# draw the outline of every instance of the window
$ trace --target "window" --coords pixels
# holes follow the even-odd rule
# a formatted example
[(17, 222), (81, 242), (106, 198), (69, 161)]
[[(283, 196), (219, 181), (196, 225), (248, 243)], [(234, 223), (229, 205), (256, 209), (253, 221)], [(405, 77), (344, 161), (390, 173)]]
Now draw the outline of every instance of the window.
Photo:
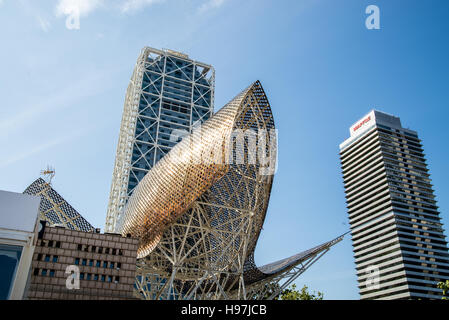
[(49, 276), (52, 277), (56, 276), (55, 275), (55, 270), (50, 270)]
[(87, 259), (83, 259), (82, 261), (82, 265), (85, 266), (87, 265)]
[(41, 274), (42, 276), (46, 276), (47, 274), (47, 269), (43, 269)]
[(110, 269), (113, 269), (114, 267), (114, 262), (111, 262), (110, 265)]
[(97, 260), (96, 265), (96, 267), (100, 267), (101, 265), (101, 261)]
[(105, 275), (101, 275), (101, 281), (104, 282), (105, 282)]
[(107, 281), (108, 282), (112, 282), (112, 276), (108, 276)]
[(117, 264), (117, 268), (119, 271), (121, 267), (121, 263), (119, 261)]
[(42, 259), (42, 254), (38, 254), (37, 259), (39, 261), (43, 260)]
[(80, 262), (80, 258), (76, 258), (75, 261), (75, 265), (79, 265)]
[(50, 260), (50, 255), (46, 255), (44, 260), (45, 262), (49, 262)]
[(84, 248), (84, 251), (87, 252), (89, 251), (89, 247), (87, 244)]
[(53, 262), (55, 263), (58, 262), (58, 256), (56, 255), (54, 255), (52, 261)]
[(124, 254), (123, 253), (121, 249), (120, 250), (119, 248), (118, 253), (120, 256)]
[(35, 276), (37, 276), (39, 273), (39, 269), (37, 268), (35, 268), (33, 274)]
[(112, 249), (112, 255), (116, 255), (116, 249)]
[(117, 276), (116, 275), (114, 283), (117, 283), (115, 284), (119, 283), (120, 278), (121, 277)]
[(81, 251), (82, 249), (82, 245), (80, 244), (78, 244), (78, 250)]
[(105, 250), (105, 254), (109, 254), (109, 248), (106, 248)]
[(92, 276), (92, 274), (87, 274), (87, 280), (91, 280)]
[(97, 274), (94, 275), (94, 280), (97, 281), (98, 281), (99, 277), (99, 275)]
[(103, 263), (103, 268), (107, 268), (107, 263), (105, 260)]
[(59, 241), (57, 241), (55, 246), (56, 248), (60, 248), (61, 246), (61, 242)]
[(95, 253), (96, 251), (96, 246), (92, 246), (91, 251), (91, 252)]
[(85, 274), (84, 273), (80, 273), (80, 280), (84, 280)]
[(93, 260), (89, 260), (89, 266), (92, 267), (93, 265), (94, 260), (93, 262)]
[(53, 247), (53, 245), (54, 241), (52, 240), (50, 240), (48, 244), (48, 247)]
[(23, 247), (19, 246), (15, 246), (3, 244), (0, 244), (0, 270), (1, 268), (0, 277), (0, 300), (5, 300), (9, 298), (10, 292), (11, 287), (13, 286), (16, 273), (22, 252)]
[(101, 247), (98, 248), (98, 253), (101, 254), (102, 254), (103, 250), (103, 248)]

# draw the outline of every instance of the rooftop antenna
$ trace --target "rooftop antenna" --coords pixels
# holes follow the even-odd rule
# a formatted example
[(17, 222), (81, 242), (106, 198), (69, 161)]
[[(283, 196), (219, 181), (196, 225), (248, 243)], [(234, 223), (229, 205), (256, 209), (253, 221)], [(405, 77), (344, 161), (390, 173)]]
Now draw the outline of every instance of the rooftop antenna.
[(55, 171), (54, 167), (47, 165), (47, 168), (43, 170), (41, 170), (40, 174), (47, 180), (46, 182), (50, 185), (53, 178), (55, 175)]

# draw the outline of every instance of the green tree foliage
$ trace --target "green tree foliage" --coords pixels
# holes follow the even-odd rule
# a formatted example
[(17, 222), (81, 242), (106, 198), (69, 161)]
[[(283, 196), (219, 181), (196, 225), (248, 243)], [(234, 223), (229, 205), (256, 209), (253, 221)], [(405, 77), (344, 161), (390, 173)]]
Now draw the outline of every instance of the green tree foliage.
[(449, 300), (449, 280), (446, 280), (446, 282), (439, 282), (437, 285), (437, 287), (443, 291), (443, 295), (442, 299), (445, 300)]
[(286, 289), (281, 293), (280, 298), (282, 300), (323, 300), (323, 293), (319, 292), (317, 292), (309, 293), (308, 288), (305, 284), (302, 289), (298, 291), (295, 284), (293, 284), (290, 288)]
[[(275, 300), (323, 300), (323, 293), (317, 292), (309, 293), (308, 288), (305, 284), (300, 291), (297, 289), (295, 284), (284, 290), (279, 294), (272, 299)], [(280, 288), (278, 284), (268, 283), (265, 286), (264, 295), (261, 299), (265, 300), (269, 299), (275, 292), (279, 292)], [(250, 299), (256, 300), (261, 298), (255, 294)]]

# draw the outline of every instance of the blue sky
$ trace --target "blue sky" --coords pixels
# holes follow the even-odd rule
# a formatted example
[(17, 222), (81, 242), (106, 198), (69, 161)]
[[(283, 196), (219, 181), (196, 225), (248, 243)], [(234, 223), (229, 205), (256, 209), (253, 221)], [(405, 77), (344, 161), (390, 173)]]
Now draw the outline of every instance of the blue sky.
[[(404, 126), (417, 131), (423, 142), (445, 227), (449, 225), (448, 115), (449, 85), (449, 2), (445, 0), (402, 1), (398, 0), (297, 0), (293, 1), (233, 0), (80, 0), (80, 29), (70, 31), (66, 26), (66, 15), (74, 0), (0, 0), (0, 190), (22, 192), (49, 163), (56, 168), (54, 187), (91, 223), (103, 229), (125, 92), (136, 60), (142, 47), (168, 48), (187, 53), (191, 58), (214, 65), (216, 72), (215, 111), (255, 80), (261, 80), (270, 101), (279, 133), (279, 166), (274, 181), (268, 213), (256, 253), (256, 263), (263, 264), (292, 255), (338, 236), (349, 229), (337, 146), (349, 136), (349, 126), (374, 108), (399, 116)], [(359, 299), (350, 238), (346, 237), (296, 281), (299, 287), (306, 283), (312, 290), (323, 291), (326, 299)], [(380, 30), (367, 30), (365, 8), (372, 3), (380, 8)]]

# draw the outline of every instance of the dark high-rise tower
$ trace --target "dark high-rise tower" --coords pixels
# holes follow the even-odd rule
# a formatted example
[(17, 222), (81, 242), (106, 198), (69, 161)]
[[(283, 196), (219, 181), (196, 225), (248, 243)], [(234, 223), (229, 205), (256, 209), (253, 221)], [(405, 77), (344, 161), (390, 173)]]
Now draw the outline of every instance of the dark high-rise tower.
[(354, 255), (361, 299), (422, 299), (441, 298), (441, 290), (436, 287), (438, 281), (449, 278), (449, 254), (425, 158), (421, 141), (415, 131), (403, 128), (399, 118), (377, 111), (372, 111), (353, 125), (350, 129), (351, 137), (340, 145), (340, 153), (353, 246)]
[(192, 60), (187, 55), (170, 50), (159, 50), (146, 47), (142, 51), (138, 59), (129, 85), (126, 94), (110, 194), (105, 229), (109, 232), (115, 232), (117, 222), (129, 197), (138, 183), (153, 166), (185, 135), (191, 132), (194, 126), (207, 120), (213, 113), (214, 89), (214, 70), (212, 66)]

